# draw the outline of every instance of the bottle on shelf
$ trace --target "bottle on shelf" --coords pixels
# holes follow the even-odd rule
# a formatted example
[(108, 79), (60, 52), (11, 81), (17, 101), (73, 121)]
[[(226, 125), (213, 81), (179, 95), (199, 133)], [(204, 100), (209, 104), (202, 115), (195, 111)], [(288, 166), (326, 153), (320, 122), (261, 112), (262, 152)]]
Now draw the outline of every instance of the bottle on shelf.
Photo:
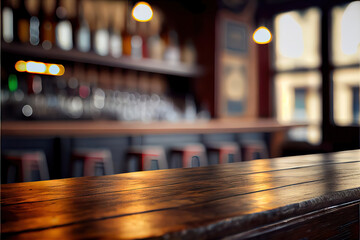
[(160, 33), (162, 25), (163, 19), (163, 15), (161, 11), (156, 8), (153, 8), (153, 13), (154, 11), (153, 17), (149, 24), (150, 37), (148, 37), (147, 42), (148, 57), (152, 59), (162, 60), (164, 52), (165, 46), (164, 40), (160, 37)]
[(185, 99), (185, 108), (184, 117), (186, 121), (191, 122), (195, 121), (196, 119), (196, 106), (193, 97), (192, 97), (188, 95)]
[(74, 67), (74, 75), (79, 81), (78, 95), (85, 101), (90, 95), (90, 86), (88, 82), (86, 81), (85, 72), (85, 67), (81, 64), (75, 64)]
[[(138, 24), (131, 14), (130, 14), (128, 18), (128, 31), (131, 36), (131, 57), (135, 59), (139, 59), (143, 58), (143, 39), (138, 33)], [(130, 8), (129, 11), (130, 12), (131, 12)]]
[(74, 69), (69, 70), (64, 75), (66, 74), (68, 92), (62, 108), (63, 108), (63, 110), (67, 116), (74, 119), (78, 119), (82, 117), (84, 108), (82, 99), (81, 98), (78, 93), (79, 93), (79, 81), (77, 77), (77, 75)]
[(140, 59), (144, 56), (142, 54), (143, 44), (143, 39), (138, 35), (133, 35), (131, 38), (131, 57), (135, 59)]
[(88, 0), (83, 0), (82, 3), (83, 8), (84, 18), (88, 24), (90, 33), (90, 51), (95, 51), (94, 46), (95, 48), (94, 38), (95, 40), (95, 35), (97, 28), (97, 24), (96, 22), (97, 20), (95, 12), (96, 8), (94, 1)]
[(196, 49), (193, 43), (189, 38), (185, 43), (185, 44), (182, 49), (181, 54), (181, 60), (186, 64), (191, 65), (195, 65), (197, 60), (197, 56)]
[(14, 12), (11, 1), (9, 0), (5, 0), (4, 3), (2, 11), (2, 37), (5, 42), (9, 43), (13, 42), (14, 38), (14, 22), (15, 24), (14, 17)]
[(39, 12), (40, 8), (40, 0), (25, 0), (25, 6), (27, 10), (30, 15), (29, 28), (29, 34), (30, 34), (29, 38), (30, 44), (34, 45), (38, 45), (40, 42), (40, 21), (38, 17)]
[(18, 13), (17, 26), (17, 37), (20, 43), (29, 43), (30, 39), (30, 19), (31, 17), (25, 6), (25, 1), (19, 1), (21, 2)]
[(67, 7), (73, 5), (70, 3), (74, 0), (60, 0), (56, 10), (56, 15), (59, 20), (56, 27), (56, 42), (58, 47), (63, 50), (71, 50), (73, 47), (73, 28), (71, 23), (69, 19), (69, 13), (68, 11), (69, 7)]
[(89, 52), (91, 48), (91, 37), (90, 28), (87, 20), (85, 16), (85, 7), (83, 1), (81, 1), (80, 3), (79, 1), (78, 16), (78, 27), (76, 31), (76, 46), (79, 51), (84, 52)]
[(138, 90), (140, 94), (149, 94), (150, 92), (150, 74), (145, 72), (141, 72), (139, 75), (138, 82)]
[(43, 0), (42, 3), (42, 21), (40, 27), (40, 32), (41, 44), (44, 49), (50, 49), (54, 46), (55, 42), (55, 29), (57, 24), (55, 15), (56, 5), (56, 0)]
[(127, 70), (125, 73), (124, 78), (125, 87), (126, 91), (133, 93), (137, 91), (137, 85), (136, 81), (137, 77), (137, 72), (131, 70)]
[(174, 30), (170, 30), (168, 34), (168, 43), (164, 53), (164, 60), (171, 64), (176, 64), (180, 62), (180, 57), (181, 55), (179, 46), (178, 35), (176, 31)]
[(109, 44), (110, 38), (108, 29), (109, 21), (109, 17), (108, 9), (104, 3), (100, 2), (95, 2), (94, 5), (97, 14), (96, 17), (96, 29), (94, 35), (94, 49), (96, 53), (102, 56), (107, 56), (109, 53)]
[(138, 35), (141, 37), (142, 41), (142, 57), (145, 58), (149, 58), (148, 42), (147, 40), (150, 36), (150, 27), (149, 29), (150, 23), (148, 22), (137, 22)]
[(116, 68), (114, 68), (112, 74), (112, 89), (114, 89), (116, 91), (124, 91), (125, 87), (125, 83), (123, 73), (120, 69)]
[(122, 55), (123, 45), (122, 39), (121, 32), (123, 32), (124, 27), (125, 15), (125, 2), (115, 2), (111, 3), (107, 3), (112, 17), (110, 20), (110, 50), (111, 56), (115, 57), (116, 58), (120, 57)]
[(126, 15), (125, 13), (126, 19), (126, 23), (123, 34), (122, 33), (123, 47), (123, 54), (127, 56), (131, 56), (132, 52), (132, 35), (136, 34), (135, 33), (136, 22), (135, 21), (132, 17), (131, 14), (131, 9), (129, 5), (126, 9)]

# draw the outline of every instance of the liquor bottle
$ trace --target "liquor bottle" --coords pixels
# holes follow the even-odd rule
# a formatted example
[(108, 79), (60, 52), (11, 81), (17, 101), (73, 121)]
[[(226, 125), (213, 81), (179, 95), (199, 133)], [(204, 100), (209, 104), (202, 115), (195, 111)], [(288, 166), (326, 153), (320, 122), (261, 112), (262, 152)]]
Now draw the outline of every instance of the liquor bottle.
[(96, 53), (102, 56), (105, 56), (109, 54), (109, 34), (108, 27), (109, 19), (109, 15), (105, 4), (101, 2), (96, 2), (98, 3), (93, 6), (96, 6), (97, 11), (95, 11), (97, 14), (96, 29), (94, 35), (94, 49)]
[(185, 64), (193, 65), (196, 63), (197, 57), (196, 49), (193, 43), (190, 39), (188, 39), (185, 44), (183, 48), (182, 47), (181, 58), (182, 62), (187, 63)]
[(40, 35), (42, 47), (45, 49), (49, 49), (53, 47), (55, 43), (55, 29), (57, 24), (55, 14), (56, 4), (56, 0), (43, 0), (42, 3), (42, 12), (43, 14), (40, 29)]
[(38, 45), (40, 42), (40, 21), (38, 17), (40, 6), (40, 0), (26, 0), (25, 2), (25, 6), (29, 13), (31, 17), (30, 18), (30, 22), (29, 28), (30, 26), (30, 43), (33, 45)]
[(168, 89), (168, 87), (166, 83), (167, 82), (164, 75), (158, 74), (152, 74), (151, 78), (150, 79), (150, 92), (154, 94), (156, 94), (160, 96), (164, 96), (166, 93)]
[(150, 77), (149, 73), (143, 72), (142, 71), (139, 75), (138, 82), (138, 90), (140, 94), (149, 94), (150, 92)]
[(140, 36), (142, 40), (142, 47), (141, 51), (142, 51), (141, 57), (146, 58), (150, 57), (149, 56), (147, 40), (149, 37), (150, 30), (149, 27), (149, 22), (137, 22), (138, 36)]
[(127, 9), (126, 14), (126, 26), (123, 33), (122, 37), (123, 41), (123, 53), (124, 55), (131, 56), (132, 54), (132, 37), (135, 33), (136, 23), (134, 19), (132, 18), (131, 14), (131, 10), (130, 5)]
[(56, 42), (58, 47), (64, 50), (71, 50), (73, 47), (72, 26), (71, 22), (68, 18), (68, 10), (66, 7), (68, 3), (68, 0), (60, 0), (56, 10), (56, 16), (58, 17), (59, 21), (56, 27)]
[(175, 64), (180, 62), (180, 50), (178, 40), (178, 36), (175, 30), (170, 30), (168, 36), (169, 42), (165, 50), (164, 55), (164, 60), (168, 61), (170, 63)]
[(20, 42), (20, 40), (18, 34), (18, 23), (20, 14), (20, 10), (21, 2), (20, 0), (10, 0), (12, 10), (13, 14), (13, 41), (16, 42)]
[(79, 22), (78, 27), (76, 33), (76, 45), (79, 51), (86, 52), (90, 51), (91, 45), (91, 35), (89, 25), (85, 17), (83, 2), (81, 2), (80, 1), (78, 10), (79, 18)]
[(140, 23), (135, 21), (135, 19), (131, 16), (130, 15), (128, 28), (131, 36), (131, 57), (137, 59), (139, 59), (143, 57), (143, 39), (139, 33), (140, 33), (140, 31), (139, 27)]
[(30, 17), (31, 17), (25, 6), (25, 1), (21, 1), (18, 17), (17, 24), (17, 36), (18, 40), (22, 43), (28, 43), (30, 39)]
[(85, 99), (89, 97), (90, 93), (90, 89), (89, 85), (86, 81), (85, 74), (85, 67), (81, 64), (75, 64), (74, 67), (74, 77), (79, 80), (79, 89), (78, 95), (83, 99)]
[(143, 53), (142, 55), (143, 49), (143, 39), (138, 35), (133, 35), (131, 38), (131, 57), (137, 59), (139, 59), (143, 57)]
[(65, 0), (65, 7), (67, 11), (67, 17), (70, 22), (72, 26), (72, 41), (74, 48), (76, 45), (76, 35), (74, 32), (75, 30), (79, 28), (78, 14), (78, 10), (79, 4), (78, 6), (78, 1), (70, 0)]
[(153, 59), (162, 60), (164, 52), (165, 46), (165, 44), (163, 40), (160, 36), (161, 26), (162, 26), (163, 16), (162, 12), (155, 8), (153, 8), (154, 15), (153, 16), (152, 20), (149, 22), (150, 26), (149, 25), (150, 32), (150, 36), (147, 40), (148, 57), (152, 58)]
[(96, 2), (89, 0), (83, 0), (82, 3), (82, 8), (84, 16), (84, 19), (87, 23), (89, 28), (90, 34), (90, 44), (89, 51), (96, 51), (94, 50), (95, 44), (95, 35), (97, 28), (96, 29), (97, 24), (96, 22), (97, 20), (96, 15), (95, 13), (97, 8), (96, 6)]
[(124, 2), (114, 2), (113, 4), (109, 4), (109, 6), (112, 11), (112, 12), (111, 16), (113, 16), (111, 20), (110, 29), (110, 52), (112, 56), (116, 58), (121, 56), (122, 55), (123, 45), (121, 34), (122, 30), (124, 29), (125, 11), (125, 7)]
[(113, 69), (112, 80), (112, 89), (114, 89), (116, 91), (125, 91), (125, 80), (123, 74), (123, 73), (120, 69), (116, 68)]
[(121, 36), (120, 31), (119, 31), (114, 27), (112, 27), (110, 33), (110, 51), (112, 56), (116, 58), (120, 57), (122, 54), (122, 40)]
[(133, 93), (137, 91), (137, 72), (130, 70), (129, 70), (125, 72), (124, 79), (125, 88), (127, 92)]
[(8, 0), (4, 2), (4, 5), (2, 11), (2, 36), (4, 41), (8, 43), (9, 43), (13, 42), (14, 38), (14, 13), (10, 0)]

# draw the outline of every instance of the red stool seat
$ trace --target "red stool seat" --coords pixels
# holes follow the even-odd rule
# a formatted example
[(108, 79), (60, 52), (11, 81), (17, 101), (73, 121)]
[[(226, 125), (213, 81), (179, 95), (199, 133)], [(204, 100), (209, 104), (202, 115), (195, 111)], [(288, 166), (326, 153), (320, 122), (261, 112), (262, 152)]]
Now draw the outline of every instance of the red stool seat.
[(241, 144), (243, 155), (243, 160), (245, 161), (268, 158), (268, 153), (267, 148), (265, 143), (261, 141), (252, 141), (250, 142), (244, 142)]
[[(6, 162), (7, 168), (6, 175), (7, 182), (9, 182), (11, 176), (9, 175), (14, 175), (15, 181), (25, 182), (39, 180), (49, 180), (49, 175), (46, 158), (44, 152), (40, 150), (13, 150), (11, 151), (5, 151), (4, 156)], [(39, 179), (34, 179), (32, 175), (34, 170), (39, 172)], [(16, 169), (17, 173), (11, 173), (11, 168)]]
[(182, 167), (188, 168), (204, 166), (207, 166), (208, 162), (207, 163), (207, 158), (205, 150), (205, 147), (201, 144), (187, 144), (189, 145), (173, 147), (171, 150), (172, 154), (171, 162), (171, 166), (172, 168), (176, 167), (176, 164), (174, 160), (174, 155), (177, 154), (181, 154), (182, 159), (181, 163)]
[(168, 164), (165, 156), (165, 152), (163, 148), (159, 146), (133, 146), (128, 149), (126, 161), (127, 163), (127, 171), (130, 172), (141, 170), (144, 171), (149, 170), (168, 169)]
[[(79, 160), (83, 161), (83, 176), (109, 175), (113, 174), (114, 172), (111, 152), (109, 150), (105, 149), (76, 149), (72, 154), (72, 176), (80, 175), (76, 172), (75, 165), (77, 160), (78, 162)], [(95, 170), (99, 167), (103, 170), (103, 174), (97, 174)]]
[(241, 161), (241, 158), (238, 144), (233, 142), (221, 142), (217, 143), (211, 143), (207, 144), (207, 148), (209, 153), (210, 154), (215, 152), (217, 155), (219, 164), (229, 163)]

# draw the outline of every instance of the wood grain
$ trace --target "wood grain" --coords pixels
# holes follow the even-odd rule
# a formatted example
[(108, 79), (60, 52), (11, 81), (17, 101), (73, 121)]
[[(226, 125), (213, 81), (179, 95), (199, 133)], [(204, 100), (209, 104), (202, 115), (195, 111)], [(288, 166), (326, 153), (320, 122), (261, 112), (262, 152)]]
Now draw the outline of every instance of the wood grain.
[[(254, 236), (254, 229), (262, 229), (279, 223), (288, 232), (293, 230), (300, 232), (312, 226), (300, 219), (313, 219), (317, 222), (324, 220), (323, 215), (330, 214), (328, 219), (336, 219), (342, 216), (343, 224), (356, 224), (356, 214), (344, 215), (334, 211), (349, 206), (357, 206), (360, 202), (360, 150), (355, 150), (330, 154), (322, 154), (260, 160), (190, 169), (180, 169), (139, 172), (99, 177), (88, 177), (2, 185), (1, 211), (2, 217), (1, 231), (3, 239), (52, 239), (56, 238), (69, 239), (99, 238), (124, 239), (153, 238), (188, 239), (215, 239), (228, 236), (237, 239)], [(263, 231), (275, 238), (285, 233), (274, 231)], [(357, 234), (358, 230), (354, 228), (348, 233)]]
[(280, 124), (274, 120), (270, 119), (253, 121), (229, 121), (217, 120), (193, 122), (180, 122), (176, 123), (166, 122), (155, 122), (151, 123), (133, 122), (101, 121), (37, 121), (32, 122), (26, 121), (6, 122), (2, 122), (1, 127), (1, 135), (31, 136), (48, 135), (74, 136), (109, 135), (137, 135), (160, 134), (178, 134), (211, 133), (231, 133), (254, 132), (272, 132), (284, 130), (294, 127), (298, 127), (305, 126), (305, 124)]

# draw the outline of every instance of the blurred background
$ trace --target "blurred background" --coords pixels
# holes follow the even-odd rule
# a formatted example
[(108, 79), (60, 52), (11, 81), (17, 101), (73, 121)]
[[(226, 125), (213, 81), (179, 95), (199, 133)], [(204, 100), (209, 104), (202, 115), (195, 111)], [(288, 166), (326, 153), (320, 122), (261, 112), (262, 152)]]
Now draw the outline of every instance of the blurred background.
[[(2, 182), (27, 181), (20, 177), (30, 171), (30, 180), (88, 175), (84, 169), (89, 158), (96, 163), (92, 175), (97, 175), (163, 168), (191, 167), (262, 158), (328, 152), (360, 148), (360, 1), (326, 0), (212, 0), (172, 0), (133, 1), (111, 0), (1, 0), (1, 126)], [(146, 151), (157, 151), (160, 146), (165, 165), (158, 159), (145, 168)], [(199, 149), (198, 160), (187, 166), (185, 158), (188, 146)], [(44, 165), (49, 176), (43, 178), (40, 165)], [(27, 161), (36, 162), (28, 168), (22, 165)], [(235, 146), (234, 152), (225, 152), (228, 146)], [(110, 159), (110, 171), (105, 160), (98, 161), (93, 159)], [(200, 155), (206, 155), (204, 165)], [(220, 156), (228, 154), (225, 161)]]

